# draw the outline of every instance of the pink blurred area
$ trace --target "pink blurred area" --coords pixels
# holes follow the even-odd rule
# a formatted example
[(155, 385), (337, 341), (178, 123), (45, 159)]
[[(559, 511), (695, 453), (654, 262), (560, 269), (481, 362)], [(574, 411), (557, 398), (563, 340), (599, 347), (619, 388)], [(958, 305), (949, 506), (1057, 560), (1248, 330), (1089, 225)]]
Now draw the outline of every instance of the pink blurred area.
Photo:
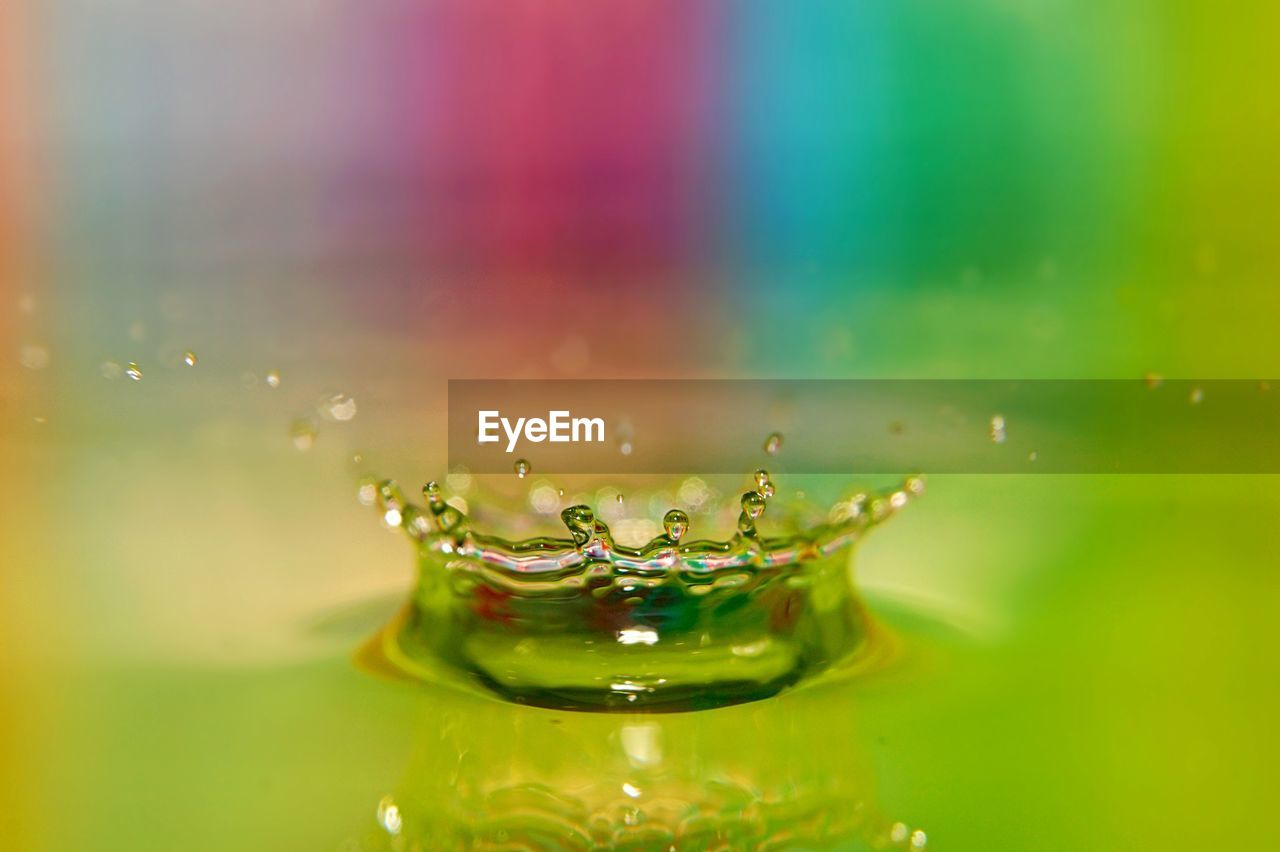
[(451, 374), (671, 373), (706, 343), (717, 321), (714, 294), (717, 144), (717, 11), (708, 5), (671, 2), (450, 2), (290, 3), (252, 9), (242, 3), (158, 6), (132, 16), (122, 4), (71, 3), (31, 24), (31, 37), (52, 47), (33, 60), (31, 84), (46, 101), (54, 172), (41, 191), (50, 198), (44, 247), (72, 335), (56, 344), (97, 360), (107, 334), (138, 322), (182, 328), (165, 311), (188, 316), (186, 339), (199, 342), (201, 327), (235, 330), (239, 350), (260, 346), (278, 360), (311, 340), (316, 365), (343, 348), (361, 362), (385, 356), (381, 344), (412, 359), (448, 351)]
[[(534, 269), (587, 270), (621, 266), (634, 271), (669, 268), (697, 249), (691, 217), (706, 183), (711, 95), (706, 71), (709, 21), (697, 4), (631, 2), (590, 5), (480, 2), (431, 5), (415, 23), (423, 41), (406, 46), (412, 70), (397, 113), (413, 127), (406, 148), (424, 182), (427, 216), (422, 236), (438, 256), (497, 273)], [(387, 115), (389, 128), (401, 125), (396, 115)]]

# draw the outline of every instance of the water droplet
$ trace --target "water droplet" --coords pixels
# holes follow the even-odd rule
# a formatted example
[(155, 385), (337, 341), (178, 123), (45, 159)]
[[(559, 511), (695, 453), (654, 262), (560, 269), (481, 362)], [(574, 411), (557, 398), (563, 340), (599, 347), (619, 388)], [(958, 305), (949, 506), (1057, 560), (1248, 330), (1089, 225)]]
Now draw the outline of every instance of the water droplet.
[(1204, 391), (1199, 387), (1195, 387), (1190, 391), (1189, 398), (1189, 403), (1192, 405), (1198, 405), (1204, 400)]
[[(689, 515), (680, 508), (667, 509), (661, 516), (661, 526), (647, 518), (628, 517), (611, 526), (605, 509), (619, 503), (617, 488), (602, 488), (594, 495), (574, 494), (559, 515), (572, 536), (572, 543), (541, 540), (535, 568), (582, 569), (564, 578), (565, 587), (586, 590), (594, 599), (616, 598), (621, 606), (644, 604), (648, 589), (657, 588), (650, 574), (631, 570), (645, 568), (668, 570), (676, 554), (690, 564), (713, 566), (726, 556), (743, 569), (731, 575), (705, 577), (690, 585), (691, 596), (747, 584), (754, 566), (809, 560), (847, 543), (853, 535), (905, 507), (924, 487), (921, 477), (906, 477), (899, 488), (868, 503), (866, 495), (860, 495), (832, 509), (833, 526), (819, 525), (807, 533), (762, 538), (755, 523), (767, 510), (768, 499), (758, 489), (741, 492), (737, 534), (727, 541), (681, 542), (689, 536)], [(493, 535), (470, 535), (467, 504), (455, 495), (443, 501), (440, 483), (428, 482), (422, 488), (429, 512), (406, 502), (393, 481), (358, 480), (356, 495), (361, 503), (373, 502), (384, 525), (401, 529), (418, 543), (430, 542), (444, 553), (475, 558), (511, 574), (529, 571), (528, 548), (519, 541), (508, 541)], [(540, 514), (555, 510), (562, 490), (542, 477), (529, 484), (528, 504)], [(629, 503), (639, 499), (643, 514), (660, 513), (678, 499), (669, 490), (651, 495), (645, 491), (622, 499)], [(627, 645), (640, 632), (619, 633), (619, 641)], [(719, 493), (713, 502), (716, 509), (726, 508)], [(767, 471), (761, 471), (754, 484), (768, 481)], [(599, 516), (587, 503), (593, 499), (600, 508)], [(684, 484), (706, 487), (691, 478)], [(609, 529), (616, 525), (618, 543)]]
[(143, 376), (142, 372), (135, 362), (129, 362), (124, 372), (132, 381), (140, 381)]
[(429, 510), (436, 518), (436, 522), (441, 530), (448, 532), (454, 530), (465, 520), (466, 504), (461, 498), (454, 497), (451, 502), (458, 503), (456, 506), (446, 503), (442, 496), (442, 491), (439, 483), (433, 480), (426, 483), (423, 487), (422, 492), (427, 502)]
[(441, 504), (437, 517), (440, 529), (446, 532), (451, 532), (461, 527), (466, 519), (466, 513), (470, 510), (464, 498), (454, 496), (447, 502)]
[(1038, 460), (1038, 451), (1031, 451), (1028, 455), (1028, 461), (1034, 462)]
[(624, 497), (620, 492), (616, 497), (616, 502), (621, 506), (624, 502)]
[(271, 388), (274, 389), (279, 387), (281, 383), (281, 377), (279, 372), (275, 370), (271, 370), (265, 375), (264, 380), (267, 385)]
[(764, 498), (771, 498), (775, 492), (775, 487), (766, 470), (762, 469), (757, 469), (753, 475), (755, 481), (757, 486), (757, 490)]
[(527, 460), (522, 458), (517, 460), (513, 466), (515, 472), (520, 479), (524, 479), (531, 471), (531, 465)]
[(301, 451), (308, 451), (314, 446), (317, 434), (315, 426), (311, 421), (304, 419), (298, 419), (292, 424), (290, 433), (294, 446)]
[(401, 509), (404, 505), (404, 500), (403, 495), (397, 483), (393, 480), (389, 479), (385, 479), (378, 483), (378, 498), (380, 505), (384, 508)]
[(619, 443), (619, 450), (622, 455), (629, 456), (633, 451), (633, 447), (631, 441), (625, 440)]
[(568, 528), (576, 544), (580, 546), (588, 542), (595, 529), (595, 520), (593, 511), (586, 505), (577, 505), (566, 509), (561, 512), (561, 518)]
[(36, 344), (24, 344), (19, 350), (19, 362), (25, 369), (36, 370), (43, 369), (49, 363), (49, 353), (46, 347)]
[(916, 829), (911, 835), (910, 843), (912, 849), (918, 850), (926, 848), (927, 843), (927, 834), (922, 830)]
[(893, 843), (898, 844), (908, 839), (908, 828), (903, 822), (897, 822), (891, 827), (890, 834), (890, 839)]
[(1003, 415), (997, 414), (992, 416), (990, 421), (989, 434), (990, 438), (994, 443), (1001, 444), (1005, 442), (1007, 437), (1005, 419)]
[(868, 504), (867, 511), (872, 519), (878, 522), (888, 517), (892, 507), (888, 500), (881, 498), (876, 498)]
[(1144, 376), (1143, 381), (1148, 389), (1155, 389), (1160, 387), (1163, 382), (1163, 378), (1160, 374), (1152, 372), (1147, 372)]
[(663, 520), (663, 526), (666, 536), (671, 540), (678, 543), (687, 531), (689, 524), (689, 517), (684, 511), (677, 509), (672, 509), (665, 514)]
[(105, 361), (99, 364), (99, 373), (104, 379), (113, 380), (120, 378), (123, 372), (121, 365), (113, 361)]
[(323, 413), (332, 420), (341, 422), (350, 421), (357, 414), (357, 407), (354, 398), (344, 393), (336, 393), (329, 397), (322, 408)]
[(187, 366), (192, 367), (197, 364), (198, 359), (196, 355), (193, 351), (187, 350), (183, 356), (183, 361)]
[(399, 834), (402, 828), (402, 817), (398, 806), (391, 796), (384, 796), (379, 802), (377, 810), (377, 821), (390, 835), (395, 836)]
[(782, 445), (783, 437), (781, 433), (777, 432), (772, 432), (766, 439), (763, 446), (764, 451), (770, 455), (777, 455)]

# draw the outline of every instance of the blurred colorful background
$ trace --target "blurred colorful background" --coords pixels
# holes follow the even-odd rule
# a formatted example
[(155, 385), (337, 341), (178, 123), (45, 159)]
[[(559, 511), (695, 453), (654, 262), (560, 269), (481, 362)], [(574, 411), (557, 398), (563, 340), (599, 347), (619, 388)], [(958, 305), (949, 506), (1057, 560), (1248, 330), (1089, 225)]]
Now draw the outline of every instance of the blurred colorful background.
[[(391, 611), (412, 576), (408, 549), (353, 499), (353, 454), (412, 483), (443, 469), (447, 378), (568, 377), (1272, 378), (1280, 374), (1277, 214), (1280, 10), (1272, 4), (1010, 0), (874, 2), (512, 2), (22, 0), (0, 6), (0, 450), (5, 496), (0, 528), (0, 830), (14, 849), (337, 848), (396, 774), (401, 747), (393, 690), (352, 669), (348, 652)], [(868, 544), (858, 559), (863, 582), (943, 613), (972, 636), (934, 681), (884, 696), (868, 730), (882, 801), (930, 830), (930, 849), (1264, 848), (1277, 697), (1277, 485), (1272, 477), (937, 477), (928, 498)]]

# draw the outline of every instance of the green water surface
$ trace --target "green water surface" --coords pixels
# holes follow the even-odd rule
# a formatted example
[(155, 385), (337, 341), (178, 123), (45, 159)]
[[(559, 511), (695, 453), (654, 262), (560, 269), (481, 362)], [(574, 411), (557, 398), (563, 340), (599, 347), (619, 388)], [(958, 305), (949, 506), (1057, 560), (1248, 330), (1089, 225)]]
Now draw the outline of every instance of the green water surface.
[[(847, 782), (883, 819), (927, 832), (929, 849), (1185, 849), (1266, 848), (1266, 783), (1278, 747), (1269, 733), (1278, 708), (1274, 524), (1280, 484), (1268, 477), (1004, 477), (935, 477), (928, 498), (867, 542), (857, 557), (872, 609), (896, 632), (904, 652), (895, 666), (852, 684), (840, 699), (800, 694), (749, 704), (722, 725), (688, 721), (700, 713), (655, 716), (682, 749), (664, 756), (670, 772), (645, 788), (636, 805), (684, 795), (680, 772), (737, 772), (737, 777), (831, 782), (831, 764), (810, 768), (786, 760), (798, 742), (826, 745), (847, 769)], [(438, 773), (459, 764), (457, 718), (480, 713), (485, 729), (460, 735), (486, 744), (490, 762), (509, 760), (505, 781), (517, 786), (531, 772), (553, 785), (567, 747), (605, 731), (584, 753), (607, 773), (620, 752), (608, 731), (626, 721), (616, 714), (565, 713), (506, 705), (373, 677), (336, 652), (300, 662), (267, 666), (161, 663), (82, 665), (51, 673), (49, 724), (57, 743), (32, 781), (58, 806), (43, 822), (43, 849), (316, 849), (399, 848), (376, 819), (380, 800), (402, 796), (405, 823), (456, 807)], [(335, 624), (356, 643), (399, 603), (390, 596)], [(933, 597), (903, 591), (921, 571), (935, 576)], [(804, 733), (787, 727), (798, 706), (808, 716)], [(563, 774), (571, 800), (583, 775)]]

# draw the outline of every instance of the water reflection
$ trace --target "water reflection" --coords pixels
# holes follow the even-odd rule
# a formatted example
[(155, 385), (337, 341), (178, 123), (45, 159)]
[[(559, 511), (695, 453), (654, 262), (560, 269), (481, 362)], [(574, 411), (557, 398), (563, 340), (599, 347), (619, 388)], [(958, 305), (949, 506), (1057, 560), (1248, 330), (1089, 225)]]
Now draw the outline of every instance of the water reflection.
[(458, 849), (640, 849), (669, 850), (744, 849), (924, 849), (926, 833), (882, 813), (876, 804), (874, 775), (858, 731), (856, 681), (807, 686), (767, 700), (687, 713), (568, 712), (518, 705), (443, 686), (416, 685), (423, 693), (414, 744), (401, 779), (369, 812), (377, 817), (357, 847), (369, 850)]

